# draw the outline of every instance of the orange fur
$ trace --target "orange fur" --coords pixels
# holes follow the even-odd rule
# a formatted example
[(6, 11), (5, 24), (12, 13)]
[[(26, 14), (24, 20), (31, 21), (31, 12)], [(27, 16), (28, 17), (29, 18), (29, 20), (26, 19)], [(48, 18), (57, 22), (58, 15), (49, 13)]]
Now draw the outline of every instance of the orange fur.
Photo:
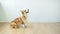
[(26, 10), (21, 10), (22, 16), (17, 18), (10, 22), (12, 23), (10, 25), (13, 29), (17, 24), (18, 26), (25, 23), (23, 22), (25, 21), (27, 16), (25, 15), (27, 14)]

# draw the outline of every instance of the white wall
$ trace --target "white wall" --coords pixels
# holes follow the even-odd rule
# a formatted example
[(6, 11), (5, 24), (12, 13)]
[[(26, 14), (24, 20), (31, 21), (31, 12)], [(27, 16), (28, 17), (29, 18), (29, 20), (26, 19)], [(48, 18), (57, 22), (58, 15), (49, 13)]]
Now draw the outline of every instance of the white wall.
[(20, 11), (19, 13), (20, 9), (29, 9), (30, 11), (28, 15), (28, 21), (31, 22), (60, 22), (60, 0), (0, 0), (0, 11), (1, 15), (0, 13), (1, 18), (0, 16), (0, 22), (4, 21), (8, 22), (7, 21), (9, 22), (17, 17), (21, 16), (21, 15)]

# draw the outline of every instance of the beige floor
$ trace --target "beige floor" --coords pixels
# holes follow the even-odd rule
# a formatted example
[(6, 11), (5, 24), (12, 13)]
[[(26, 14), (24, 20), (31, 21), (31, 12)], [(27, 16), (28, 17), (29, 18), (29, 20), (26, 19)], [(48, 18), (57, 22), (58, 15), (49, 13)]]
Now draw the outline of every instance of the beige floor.
[(5, 23), (1, 23), (0, 26), (0, 34), (60, 34), (60, 24), (58, 23), (49, 23), (51, 24), (44, 23), (46, 24), (40, 23), (32, 23), (27, 25), (27, 28), (17, 28), (13, 29), (8, 25), (10, 24)]

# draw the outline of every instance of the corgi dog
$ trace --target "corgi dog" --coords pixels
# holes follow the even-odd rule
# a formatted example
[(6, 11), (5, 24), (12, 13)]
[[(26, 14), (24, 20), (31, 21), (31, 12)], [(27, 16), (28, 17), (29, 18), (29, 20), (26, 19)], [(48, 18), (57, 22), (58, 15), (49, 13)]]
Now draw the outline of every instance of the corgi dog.
[(17, 18), (12, 21), (11, 21), (10, 25), (13, 29), (14, 28), (17, 26), (21, 26), (19, 25), (25, 24), (25, 22), (27, 18), (27, 13), (29, 13), (29, 9), (27, 10), (24, 9), (22, 10), (21, 11), (22, 16)]

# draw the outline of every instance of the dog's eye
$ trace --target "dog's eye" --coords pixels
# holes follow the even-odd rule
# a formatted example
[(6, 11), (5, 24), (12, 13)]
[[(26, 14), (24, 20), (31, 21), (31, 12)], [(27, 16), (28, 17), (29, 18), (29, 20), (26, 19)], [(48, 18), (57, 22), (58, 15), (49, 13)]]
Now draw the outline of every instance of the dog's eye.
[(24, 14), (24, 12), (21, 13)]

